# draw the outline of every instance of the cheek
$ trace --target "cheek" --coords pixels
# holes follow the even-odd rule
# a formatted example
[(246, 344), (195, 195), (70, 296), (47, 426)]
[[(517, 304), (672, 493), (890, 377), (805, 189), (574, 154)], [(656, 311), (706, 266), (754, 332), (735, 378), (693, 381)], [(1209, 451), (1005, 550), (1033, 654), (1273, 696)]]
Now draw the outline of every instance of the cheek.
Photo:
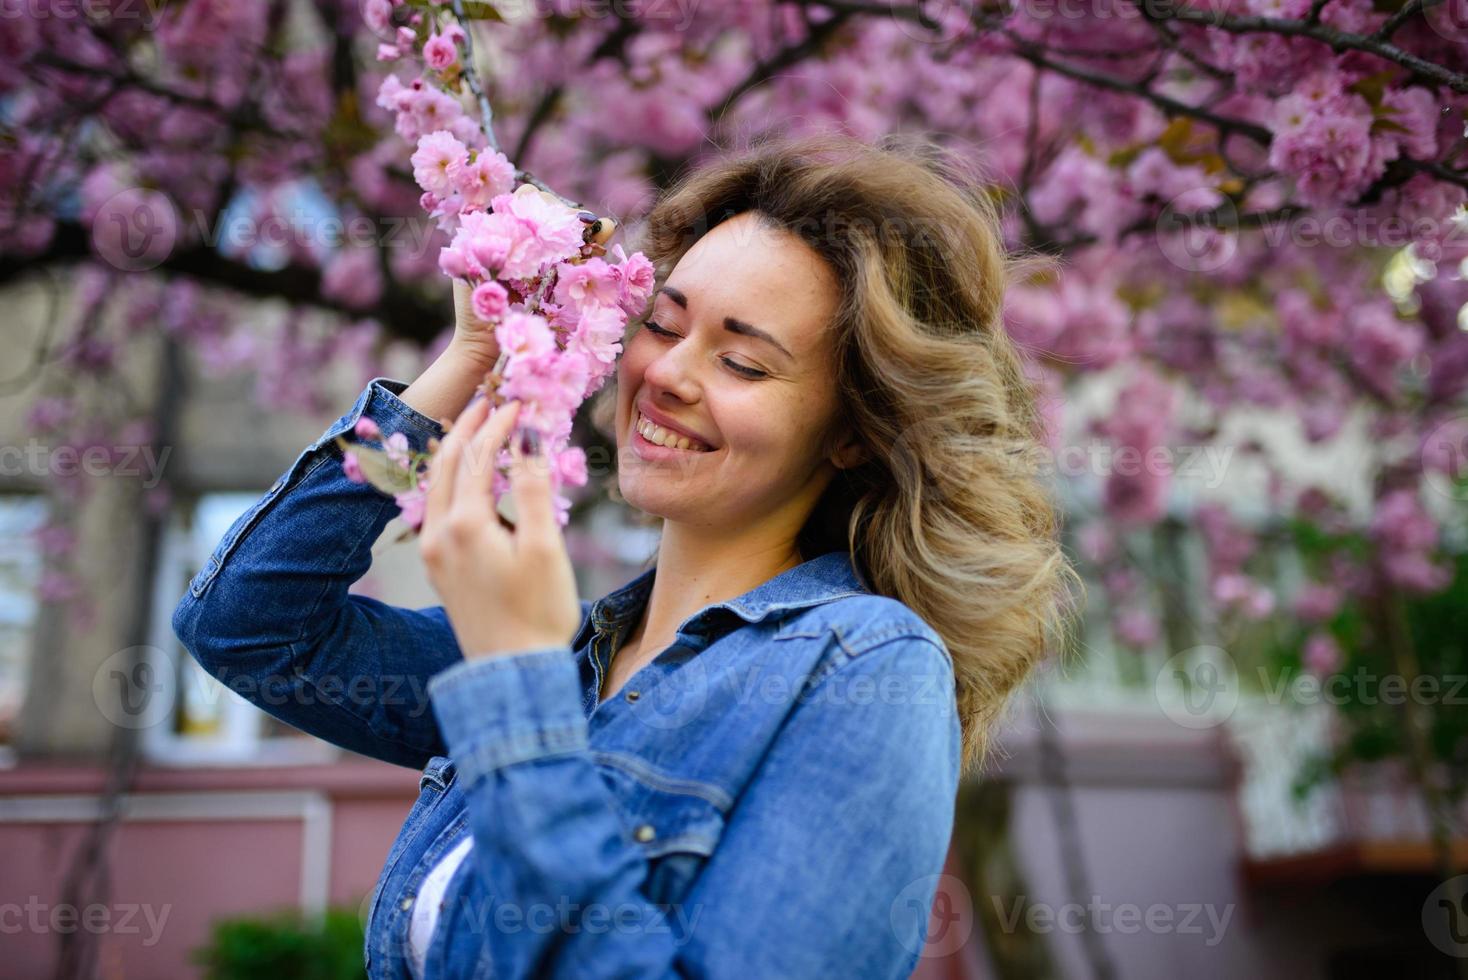
[(737, 389), (722, 392), (714, 415), (727, 444), (735, 449), (745, 464), (775, 473), (802, 476), (815, 464), (818, 453), (817, 434), (808, 428), (811, 420), (821, 418), (816, 407), (788, 397), (771, 397), (772, 391), (755, 391), (754, 386), (742, 392)]
[(650, 341), (650, 337), (645, 330), (640, 329), (629, 339), (624, 341), (623, 350), (617, 362), (617, 379), (619, 386), (623, 389), (640, 384), (641, 376), (652, 359), (654, 346)]

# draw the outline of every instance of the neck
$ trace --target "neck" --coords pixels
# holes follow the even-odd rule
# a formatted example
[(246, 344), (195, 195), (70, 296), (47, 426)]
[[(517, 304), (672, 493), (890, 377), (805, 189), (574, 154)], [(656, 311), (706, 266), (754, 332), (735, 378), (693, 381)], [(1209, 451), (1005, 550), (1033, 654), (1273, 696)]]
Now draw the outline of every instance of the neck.
[(783, 533), (732, 538), (720, 529), (692, 526), (665, 520), (658, 550), (657, 569), (642, 618), (631, 636), (637, 640), (652, 637), (660, 645), (670, 641), (679, 625), (703, 607), (735, 597), (802, 563), (792, 533), (782, 528)]

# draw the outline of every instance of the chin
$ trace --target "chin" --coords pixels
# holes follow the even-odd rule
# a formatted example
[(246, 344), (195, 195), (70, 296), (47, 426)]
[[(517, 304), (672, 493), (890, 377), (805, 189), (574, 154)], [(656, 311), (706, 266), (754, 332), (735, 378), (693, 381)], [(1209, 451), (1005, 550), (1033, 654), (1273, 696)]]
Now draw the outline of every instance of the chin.
[(618, 477), (619, 492), (627, 504), (648, 515), (674, 521), (686, 521), (706, 509), (699, 507), (699, 496), (685, 493), (678, 494), (672, 486), (660, 487), (653, 484), (660, 482), (657, 476), (638, 475), (629, 477), (624, 473)]

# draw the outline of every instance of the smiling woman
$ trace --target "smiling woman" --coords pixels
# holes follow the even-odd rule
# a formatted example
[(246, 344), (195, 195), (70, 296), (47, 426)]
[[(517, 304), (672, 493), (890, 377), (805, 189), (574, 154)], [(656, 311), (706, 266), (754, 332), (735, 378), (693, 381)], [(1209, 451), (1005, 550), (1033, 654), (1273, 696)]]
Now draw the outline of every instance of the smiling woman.
[[(497, 352), (484, 325), (461, 312), (454, 342), (412, 385), (380, 377), (227, 532), (178, 605), (172, 625), (196, 660), (285, 722), (352, 750), (423, 770), (419, 793), (369, 900), (365, 955), (370, 976), (908, 977), (923, 951), (964, 767), (976, 768), (1001, 705), (1060, 629), (1068, 575), (1039, 468), (1035, 393), (998, 321), (1008, 265), (992, 210), (932, 153), (825, 138), (772, 143), (706, 164), (665, 195), (646, 225), (660, 285), (644, 320), (630, 332), (599, 416), (618, 443), (620, 496), (662, 522), (656, 564), (595, 601), (579, 598), (536, 443), (511, 440), (514, 528), (495, 520), (487, 466), (513, 432), (520, 404), (469, 399)], [(350, 592), (397, 507), (390, 498), (345, 476), (336, 440), (363, 421), (419, 450), (438, 438), (420, 546), (442, 606), (407, 610)]]

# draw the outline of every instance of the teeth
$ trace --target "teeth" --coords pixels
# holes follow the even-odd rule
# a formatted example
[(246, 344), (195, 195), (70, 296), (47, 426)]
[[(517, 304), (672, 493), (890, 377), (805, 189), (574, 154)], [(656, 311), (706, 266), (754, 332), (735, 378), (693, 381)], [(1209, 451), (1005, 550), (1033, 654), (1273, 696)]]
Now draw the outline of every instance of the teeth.
[(674, 433), (659, 426), (647, 419), (639, 413), (637, 427), (638, 431), (649, 441), (657, 445), (686, 450), (701, 452), (708, 451), (708, 447), (687, 437)]

